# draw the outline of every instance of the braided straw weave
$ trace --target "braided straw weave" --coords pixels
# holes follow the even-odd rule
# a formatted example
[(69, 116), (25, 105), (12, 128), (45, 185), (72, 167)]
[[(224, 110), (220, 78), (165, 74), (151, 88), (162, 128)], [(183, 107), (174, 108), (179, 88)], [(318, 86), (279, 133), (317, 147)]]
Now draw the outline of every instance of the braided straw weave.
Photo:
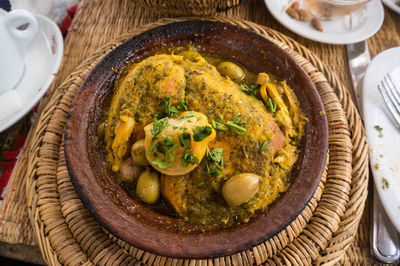
[(155, 12), (168, 15), (209, 15), (213, 14), (218, 11), (223, 11), (237, 6), (247, 1), (248, 0), (171, 0), (167, 1), (151, 0), (137, 0), (136, 3), (142, 6), (150, 9)]
[[(67, 264), (71, 265), (82, 264), (124, 264), (141, 263), (159, 265), (167, 264), (178, 265), (243, 265), (267, 263), (272, 264), (333, 264), (345, 259), (345, 250), (351, 245), (359, 223), (367, 194), (368, 164), (366, 140), (362, 125), (347, 90), (321, 61), (307, 49), (280, 33), (247, 21), (241, 21), (217, 17), (208, 19), (230, 23), (255, 32), (273, 41), (291, 55), (309, 74), (316, 85), (323, 101), (329, 125), (329, 158), (327, 173), (323, 178), (313, 198), (299, 216), (281, 232), (267, 241), (253, 248), (230, 256), (200, 260), (187, 260), (162, 257), (139, 249), (113, 236), (101, 227), (84, 207), (73, 187), (66, 168), (63, 149), (63, 134), (66, 118), (75, 92), (93, 67), (111, 50), (132, 36), (154, 27), (177, 21), (183, 21), (191, 18), (165, 19), (139, 28), (129, 34), (123, 35), (103, 47), (83, 62), (55, 91), (44, 108), (38, 121), (30, 147), (26, 184), (28, 211), (44, 258), (50, 265)], [(353, 162), (355, 156), (359, 159)]]

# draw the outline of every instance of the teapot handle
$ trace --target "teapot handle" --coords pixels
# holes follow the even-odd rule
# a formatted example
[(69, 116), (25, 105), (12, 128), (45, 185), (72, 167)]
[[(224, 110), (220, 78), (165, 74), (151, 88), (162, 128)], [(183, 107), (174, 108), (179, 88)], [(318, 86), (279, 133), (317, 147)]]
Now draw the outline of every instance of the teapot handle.
[[(14, 41), (16, 46), (19, 50), (23, 58), (29, 46), (36, 35), (38, 28), (38, 23), (34, 15), (30, 12), (26, 10), (18, 9), (12, 11), (5, 16), (4, 25), (7, 30)], [(21, 26), (30, 23), (26, 28), (22, 29), (18, 28)]]

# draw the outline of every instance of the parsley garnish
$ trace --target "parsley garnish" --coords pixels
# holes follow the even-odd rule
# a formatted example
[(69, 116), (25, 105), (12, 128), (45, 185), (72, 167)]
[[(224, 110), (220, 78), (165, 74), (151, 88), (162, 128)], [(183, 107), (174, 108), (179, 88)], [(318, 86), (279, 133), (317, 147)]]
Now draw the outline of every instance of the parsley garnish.
[(232, 121), (228, 121), (226, 124), (226, 126), (233, 130), (233, 131), (239, 135), (241, 135), (248, 136), (247, 129), (241, 126), (243, 125), (247, 123), (247, 122), (241, 120), (241, 115), (239, 112), (234, 118), (234, 120)]
[(187, 111), (187, 107), (184, 100), (182, 100), (178, 102), (178, 104), (177, 109), (182, 112), (185, 111)]
[(213, 128), (221, 131), (227, 131), (228, 129), (229, 128), (224, 125), (214, 120), (212, 120), (212, 124)]
[(158, 135), (163, 129), (169, 125), (169, 122), (168, 117), (166, 117), (159, 120), (153, 122), (153, 128), (151, 129), (151, 133), (153, 136), (151, 143), (153, 143), (156, 139)]
[(273, 113), (275, 113), (277, 108), (276, 101), (275, 99), (271, 100), (271, 98), (269, 98), (267, 103), (266, 106), (269, 111)]
[(161, 112), (157, 112), (152, 115), (155, 119), (159, 119), (167, 116), (168, 117), (173, 117), (177, 115), (179, 113), (185, 111), (187, 111), (187, 107), (184, 100), (179, 101), (177, 104), (177, 106), (172, 106), (171, 103), (171, 95), (168, 96), (168, 97), (163, 100), (162, 99), (159, 103), (159, 106), (163, 107), (163, 111)]
[(187, 167), (190, 164), (199, 164), (199, 162), (198, 158), (193, 155), (193, 153), (190, 148), (186, 148), (183, 153), (181, 157), (181, 162), (183, 167)]
[[(221, 171), (224, 163), (222, 154), (223, 152), (223, 148), (216, 148), (211, 151), (210, 150), (208, 146), (207, 145), (206, 154), (207, 159), (206, 163), (206, 167), (207, 171), (210, 175), (215, 177), (221, 175)], [(210, 166), (209, 164), (210, 161)]]
[(383, 137), (383, 132), (382, 134), (383, 128), (378, 125), (375, 125), (374, 127), (379, 133), (378, 137)]
[[(158, 142), (149, 148), (147, 152), (146, 153), (147, 155), (151, 153), (151, 152), (155, 152), (154, 156), (156, 159), (152, 161), (152, 164), (154, 164), (163, 169), (168, 167), (171, 166), (172, 162), (176, 162), (176, 157), (172, 152), (179, 146), (179, 142), (174, 144), (174, 140), (171, 136), (167, 136), (164, 140)], [(160, 153), (165, 156), (164, 160), (159, 159), (158, 156), (157, 152)]]
[(209, 136), (212, 132), (212, 128), (209, 126), (196, 126), (193, 130), (194, 136), (193, 134), (193, 138), (195, 142), (199, 142), (203, 140)]
[(179, 140), (181, 146), (184, 146), (189, 147), (191, 143), (191, 137), (189, 133), (185, 132), (184, 132), (178, 136)]
[(247, 85), (243, 84), (240, 85), (242, 91), (247, 94), (257, 99), (256, 97), (256, 93), (257, 91), (261, 86), (260, 84), (254, 85), (253, 85), (249, 87)]
[(164, 140), (160, 141), (161, 144), (168, 147), (172, 145), (174, 142), (173, 138), (170, 136), (166, 136)]
[(215, 110), (215, 108), (211, 108), (208, 112), (208, 114), (210, 114), (214, 112)]
[(260, 151), (265, 151), (268, 146), (270, 142), (271, 141), (265, 141), (260, 149)]
[(199, 182), (197, 185), (198, 187), (202, 187), (205, 186), (205, 182), (203, 181)]
[(152, 161), (152, 164), (157, 166), (162, 169), (164, 169), (169, 167), (173, 164), (172, 163), (165, 160), (162, 160), (158, 158), (156, 158), (156, 159)]

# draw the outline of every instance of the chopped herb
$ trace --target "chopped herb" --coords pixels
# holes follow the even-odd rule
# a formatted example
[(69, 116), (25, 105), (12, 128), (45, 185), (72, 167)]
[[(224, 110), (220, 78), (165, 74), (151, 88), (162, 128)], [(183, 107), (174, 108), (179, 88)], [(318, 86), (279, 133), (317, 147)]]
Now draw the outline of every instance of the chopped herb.
[(214, 112), (215, 110), (215, 108), (211, 108), (208, 112), (208, 114), (210, 114)]
[(169, 125), (169, 122), (168, 117), (166, 117), (159, 120), (153, 122), (153, 128), (151, 129), (151, 133), (153, 136), (151, 143), (153, 143), (156, 139), (158, 135), (163, 129)]
[(268, 146), (270, 142), (271, 141), (265, 141), (262, 146), (260, 150), (261, 151), (265, 151)]
[(157, 166), (162, 169), (164, 169), (169, 167), (173, 164), (172, 163), (165, 160), (162, 160), (158, 158), (156, 158), (156, 159), (152, 161), (152, 164)]
[(201, 117), (197, 117), (196, 119), (197, 121), (201, 120)]
[(175, 149), (179, 147), (180, 144), (178, 143), (176, 143), (170, 147), (167, 151), (167, 152), (171, 152), (175, 150)]
[(193, 138), (195, 142), (199, 142), (203, 140), (209, 136), (212, 132), (212, 128), (209, 126), (196, 126), (193, 130), (194, 136), (193, 134)]
[(150, 147), (146, 153), (149, 154), (152, 152), (158, 152), (164, 155), (166, 154), (166, 150), (164, 146), (163, 146), (161, 142), (157, 142), (157, 143)]
[(360, 49), (360, 53), (364, 53), (365, 51), (365, 50), (362, 46)]
[(181, 157), (181, 162), (183, 167), (187, 167), (190, 164), (199, 164), (199, 162), (198, 158), (193, 155), (193, 153), (190, 148), (186, 148), (183, 153)]
[(238, 125), (240, 126), (248, 123), (246, 121), (242, 121), (241, 118), (241, 114), (239, 111), (239, 113), (235, 115), (233, 122)]
[(247, 130), (247, 129), (238, 125), (231, 121), (228, 121), (227, 124), (227, 126), (239, 135), (243, 135), (247, 136), (248, 135)]
[(247, 94), (257, 99), (256, 96), (257, 91), (261, 86), (260, 84), (254, 85), (253, 85), (249, 87), (247, 85), (243, 84), (240, 85), (242, 91)]
[(377, 162), (374, 166), (377, 171), (379, 168), (379, 164)]
[(233, 130), (233, 131), (239, 135), (241, 135), (248, 136), (247, 129), (241, 126), (243, 125), (247, 123), (247, 122), (241, 120), (241, 113), (238, 113), (234, 118), (234, 120), (232, 121), (228, 121), (226, 124), (226, 126)]
[(203, 181), (199, 182), (197, 185), (198, 187), (202, 187), (205, 186), (205, 182)]
[(216, 148), (211, 151), (210, 150), (208, 146), (207, 145), (206, 154), (207, 159), (206, 162), (206, 167), (207, 171), (210, 175), (215, 177), (221, 175), (221, 171), (224, 163), (222, 154), (223, 152), (223, 148)]
[(383, 137), (383, 132), (382, 134), (383, 128), (378, 125), (375, 125), (374, 127), (378, 132), (379, 133), (378, 137)]
[(190, 147), (191, 141), (191, 137), (189, 133), (185, 132), (184, 132), (178, 136), (181, 147), (182, 146)]
[(166, 157), (167, 161), (171, 162), (175, 162), (176, 161), (176, 157), (173, 153), (168, 150), (166, 154)]
[(175, 130), (179, 128), (176, 126), (171, 127)]
[(158, 119), (165, 117), (165, 116), (170, 117), (172, 116), (173, 117), (180, 113), (180, 112), (187, 111), (187, 107), (184, 100), (179, 101), (177, 105), (178, 106), (171, 106), (171, 95), (168, 96), (168, 97), (163, 100), (162, 99), (159, 103), (159, 106), (163, 107), (163, 112), (157, 112), (152, 116)]
[(228, 129), (229, 128), (224, 125), (220, 123), (215, 121), (216, 120), (212, 120), (212, 124), (213, 128), (221, 131), (227, 131)]
[(183, 100), (179, 101), (178, 104), (177, 109), (182, 112), (185, 111), (187, 111), (187, 107), (185, 101)]
[(218, 116), (220, 120), (224, 120), (224, 118), (223, 114), (217, 114), (217, 116)]
[(156, 120), (158, 120), (166, 116), (164, 114), (163, 112), (158, 112), (160, 111), (156, 112), (153, 114), (152, 113), (152, 117)]
[(266, 106), (269, 111), (273, 113), (275, 113), (277, 108), (276, 101), (275, 99), (271, 100), (271, 98), (269, 98), (267, 103)]
[(388, 189), (390, 185), (388, 181), (383, 177), (381, 181), (382, 181), (382, 189), (385, 190), (383, 189)]
[(171, 114), (171, 95), (168, 96), (168, 97), (163, 100), (162, 99), (159, 103), (159, 107), (160, 106), (164, 108), (164, 113), (169, 117)]
[(208, 145), (206, 151), (207, 160), (213, 162), (217, 164), (218, 168), (222, 169), (223, 165), (223, 155), (222, 157), (223, 152), (223, 148), (216, 148), (211, 151), (210, 152)]
[(159, 142), (161, 143), (161, 144), (168, 147), (173, 145), (174, 141), (172, 137), (170, 136), (166, 136), (164, 140)]
[(53, 76), (56, 76), (58, 74), (56, 73), (52, 73)]
[(192, 123), (192, 120), (188, 119), (190, 120), (187, 120), (188, 123)]

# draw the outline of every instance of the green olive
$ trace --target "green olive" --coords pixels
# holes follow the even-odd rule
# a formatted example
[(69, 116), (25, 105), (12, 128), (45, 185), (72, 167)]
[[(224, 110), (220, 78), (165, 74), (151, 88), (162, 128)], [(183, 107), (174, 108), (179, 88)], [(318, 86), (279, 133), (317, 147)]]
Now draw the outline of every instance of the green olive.
[(245, 73), (243, 69), (239, 66), (238, 65), (231, 62), (222, 62), (217, 66), (217, 70), (224, 76), (225, 76), (229, 77), (232, 80), (236, 82), (238, 82), (242, 80), (245, 76)]
[(140, 175), (143, 171), (143, 167), (140, 166), (136, 164), (132, 163), (132, 159), (131, 158), (127, 158), (121, 165), (121, 167), (119, 172), (120, 174), (121, 181), (129, 183), (131, 183), (137, 180)]
[(260, 176), (250, 173), (242, 173), (234, 176), (229, 179), (225, 183), (222, 188), (222, 194), (225, 200), (229, 206), (237, 206), (250, 200), (258, 191), (260, 186), (261, 180)]
[(132, 160), (135, 164), (143, 166), (146, 166), (150, 164), (147, 159), (146, 157), (145, 144), (145, 139), (140, 139), (133, 144), (131, 150), (131, 154)]
[(145, 170), (139, 177), (136, 187), (136, 194), (139, 199), (144, 202), (149, 204), (153, 204), (154, 203), (159, 199), (160, 195), (160, 185), (158, 173), (153, 171)]

